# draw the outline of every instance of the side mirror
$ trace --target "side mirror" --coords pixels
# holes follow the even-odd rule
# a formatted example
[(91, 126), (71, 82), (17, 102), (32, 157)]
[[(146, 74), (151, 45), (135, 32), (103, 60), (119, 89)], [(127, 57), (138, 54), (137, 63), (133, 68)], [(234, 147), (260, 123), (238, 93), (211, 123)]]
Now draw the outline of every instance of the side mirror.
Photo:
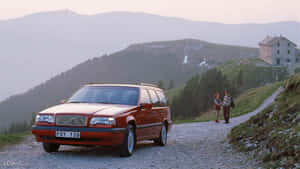
[(60, 100), (59, 104), (60, 103), (61, 104), (65, 104), (66, 102), (66, 100)]
[(140, 109), (144, 109), (142, 108), (148, 109), (152, 109), (152, 104), (150, 103), (141, 103), (140, 105)]

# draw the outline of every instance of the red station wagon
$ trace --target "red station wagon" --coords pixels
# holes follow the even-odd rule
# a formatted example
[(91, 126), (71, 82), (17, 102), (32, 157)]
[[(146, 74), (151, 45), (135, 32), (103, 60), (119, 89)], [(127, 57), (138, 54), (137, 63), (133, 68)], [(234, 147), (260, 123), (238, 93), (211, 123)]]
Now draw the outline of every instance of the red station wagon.
[(48, 108), (37, 114), (35, 124), (32, 128), (32, 132), (35, 136), (37, 141), (43, 143), (43, 147), (46, 152), (54, 152), (58, 150), (60, 145), (119, 146), (121, 156), (130, 156), (133, 152), (137, 141), (146, 140), (153, 140), (157, 145), (164, 146), (167, 142), (167, 134), (170, 129), (172, 123), (170, 110), (165, 96), (163, 90), (148, 84), (137, 85), (105, 84), (90, 84), (84, 86), (79, 90), (67, 101), (62, 104)]

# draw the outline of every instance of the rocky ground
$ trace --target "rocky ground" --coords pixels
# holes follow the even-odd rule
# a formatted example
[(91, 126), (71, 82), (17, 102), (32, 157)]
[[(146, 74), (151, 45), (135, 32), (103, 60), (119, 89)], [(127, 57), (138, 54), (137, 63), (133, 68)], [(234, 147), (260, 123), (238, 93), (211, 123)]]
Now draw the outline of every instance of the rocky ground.
[(300, 168), (300, 74), (289, 77), (291, 78), (285, 83), (285, 89), (276, 100), (273, 104), (260, 113), (254, 116), (245, 123), (233, 128), (229, 136), (230, 142), (238, 148), (251, 153), (262, 161), (265, 168)]
[(216, 169), (241, 169), (239, 168), (248, 169), (259, 168), (256, 160), (243, 153), (236, 152), (228, 142), (227, 135), (233, 127), (246, 120), (272, 103), (273, 100), (279, 91), (277, 91), (269, 98), (255, 111), (239, 117), (231, 119), (230, 124), (210, 122), (192, 123), (186, 124), (174, 125), (168, 137), (168, 144), (164, 147), (155, 146), (152, 142), (145, 142), (139, 143), (132, 157), (126, 158), (119, 158), (117, 149), (107, 148), (94, 148), (78, 147), (62, 146), (59, 152), (49, 154), (44, 152), (40, 143), (35, 142), (33, 136), (29, 136), (22, 144), (5, 148), (0, 151), (0, 169), (90, 169), (109, 169), (113, 168), (128, 169), (146, 169), (150, 168), (167, 169), (174, 169), (178, 168), (183, 169), (207, 169), (211, 168)]

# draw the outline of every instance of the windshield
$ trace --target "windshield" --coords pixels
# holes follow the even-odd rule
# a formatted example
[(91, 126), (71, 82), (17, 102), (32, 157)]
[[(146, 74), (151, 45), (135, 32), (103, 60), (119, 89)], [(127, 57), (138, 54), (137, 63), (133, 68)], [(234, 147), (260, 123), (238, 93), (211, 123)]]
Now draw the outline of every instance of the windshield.
[(134, 87), (106, 86), (88, 86), (82, 88), (78, 91), (69, 99), (67, 103), (93, 103), (114, 104), (135, 105), (137, 105), (138, 100), (139, 92), (138, 88)]

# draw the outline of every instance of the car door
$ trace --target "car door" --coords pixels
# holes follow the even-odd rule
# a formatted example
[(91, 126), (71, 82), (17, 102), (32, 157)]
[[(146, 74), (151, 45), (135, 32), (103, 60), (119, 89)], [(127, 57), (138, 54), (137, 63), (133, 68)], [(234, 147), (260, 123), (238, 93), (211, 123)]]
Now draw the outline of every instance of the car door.
[[(137, 140), (144, 140), (149, 138), (151, 134), (151, 129), (148, 128), (149, 124), (151, 123), (149, 115), (151, 115), (152, 108), (142, 107), (141, 108), (137, 113), (136, 116), (136, 132)], [(140, 91), (140, 99), (139, 104), (152, 104), (148, 91), (144, 88), (141, 88)]]
[(161, 108), (160, 100), (156, 92), (156, 90), (152, 89), (150, 89), (149, 92), (152, 102), (153, 105), (152, 110), (150, 115), (149, 113), (149, 118), (151, 126), (151, 134), (153, 138), (155, 138), (159, 135), (161, 128), (162, 121), (161, 118), (161, 112), (162, 106)]
[(164, 120), (170, 120), (169, 111), (168, 103), (165, 95), (163, 91), (161, 90), (157, 90), (156, 93), (158, 94), (160, 101), (160, 103), (161, 105), (159, 110), (160, 116), (158, 120), (158, 122), (162, 122), (163, 124)]

